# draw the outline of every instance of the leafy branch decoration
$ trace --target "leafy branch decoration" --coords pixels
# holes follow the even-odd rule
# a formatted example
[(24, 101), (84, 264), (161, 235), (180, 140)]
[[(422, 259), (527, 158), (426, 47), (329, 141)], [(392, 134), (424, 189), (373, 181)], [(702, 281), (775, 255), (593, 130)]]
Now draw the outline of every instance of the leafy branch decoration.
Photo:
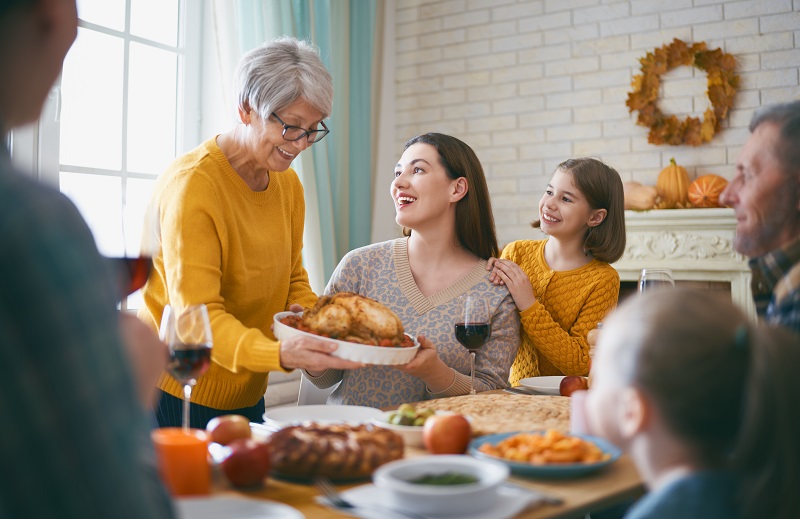
[[(708, 50), (705, 42), (689, 44), (675, 38), (672, 43), (656, 49), (639, 60), (641, 64), (641, 74), (633, 76), (632, 89), (626, 102), (630, 112), (638, 111), (637, 124), (650, 128), (647, 141), (652, 144), (687, 145), (696, 146), (709, 142), (720, 129), (720, 124), (727, 116), (733, 102), (739, 82), (739, 76), (735, 74), (736, 61), (733, 55), (725, 53), (720, 49)], [(679, 66), (692, 66), (707, 73), (707, 95), (712, 106), (705, 111), (702, 121), (695, 117), (688, 117), (682, 121), (674, 115), (664, 114), (658, 107), (659, 90), (662, 75), (668, 71)]]

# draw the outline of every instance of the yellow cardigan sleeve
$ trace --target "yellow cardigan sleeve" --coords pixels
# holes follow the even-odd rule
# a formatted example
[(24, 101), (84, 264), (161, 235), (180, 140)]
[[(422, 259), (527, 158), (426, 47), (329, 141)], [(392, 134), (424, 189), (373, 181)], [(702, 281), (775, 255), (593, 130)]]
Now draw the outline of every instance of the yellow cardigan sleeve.
[[(616, 305), (619, 292), (619, 276), (613, 268), (603, 262), (595, 262), (582, 269), (580, 273), (571, 275), (561, 283), (551, 283), (553, 272), (541, 262), (539, 255), (525, 251), (516, 242), (508, 245), (501, 256), (514, 261), (529, 275), (537, 301), (519, 314), (522, 330), (535, 351), (537, 357), (543, 356), (564, 375), (588, 375), (590, 359), (587, 335)], [(527, 363), (533, 363), (534, 359), (528, 359)], [(522, 346), (519, 355), (524, 355)], [(534, 352), (528, 352), (529, 357)]]
[(574, 293), (575, 300), (584, 300), (572, 325), (563, 326), (554, 320), (550, 310), (539, 300), (520, 314), (521, 323), (524, 331), (534, 345), (537, 351), (544, 355), (559, 371), (566, 375), (588, 375), (590, 363), (590, 349), (586, 336), (616, 305), (619, 289), (619, 280), (608, 274), (592, 279), (587, 279), (587, 284)]
[(222, 216), (215, 208), (220, 205), (216, 200), (215, 187), (201, 175), (185, 175), (172, 180), (191, 184), (164, 190), (160, 205), (160, 213), (163, 262), (169, 299), (172, 305), (185, 305), (203, 302), (208, 308), (214, 342), (212, 357), (213, 361), (228, 370), (235, 373), (242, 369), (255, 372), (284, 371), (280, 364), (279, 343), (268, 337), (258, 329), (245, 326), (232, 314), (226, 310), (226, 304), (221, 291), (221, 259), (223, 254), (222, 245), (226, 240), (227, 227)]

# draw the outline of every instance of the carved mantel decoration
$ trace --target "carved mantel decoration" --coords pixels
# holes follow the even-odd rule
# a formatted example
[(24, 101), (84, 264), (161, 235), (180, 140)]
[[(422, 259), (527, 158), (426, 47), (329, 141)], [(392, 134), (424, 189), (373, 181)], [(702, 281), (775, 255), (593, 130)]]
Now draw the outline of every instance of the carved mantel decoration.
[(660, 260), (667, 259), (712, 259), (716, 258), (737, 259), (737, 255), (733, 249), (731, 241), (717, 236), (710, 236), (695, 234), (666, 231), (658, 232), (643, 232), (638, 234), (636, 242), (627, 244), (624, 256), (631, 259), (642, 260), (656, 259)]
[(626, 210), (627, 243), (624, 255), (614, 266), (619, 272), (622, 281), (636, 281), (641, 269), (646, 267), (671, 269), (676, 280), (716, 282), (730, 282), (732, 299), (750, 315), (755, 316), (749, 283), (751, 274), (745, 258), (733, 250), (732, 246), (735, 229), (735, 219), (733, 210), (729, 208), (709, 209), (655, 210), (640, 212)]

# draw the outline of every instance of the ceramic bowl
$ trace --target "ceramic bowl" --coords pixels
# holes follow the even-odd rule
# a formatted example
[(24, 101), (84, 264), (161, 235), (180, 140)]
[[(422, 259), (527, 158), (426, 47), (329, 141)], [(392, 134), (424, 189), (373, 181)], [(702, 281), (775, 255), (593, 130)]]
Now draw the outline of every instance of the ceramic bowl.
[[(402, 425), (392, 424), (388, 421), (391, 415), (397, 411), (387, 411), (376, 417), (371, 420), (377, 426), (391, 430), (397, 433), (403, 438), (406, 447), (424, 448), (423, 435), (424, 426)], [(450, 411), (437, 410), (433, 413), (436, 415), (444, 415), (457, 414)], [(469, 416), (464, 416), (468, 421), (472, 422)], [(423, 403), (420, 407), (424, 407)]]
[[(375, 485), (385, 491), (391, 507), (423, 515), (437, 515), (458, 516), (479, 514), (493, 507), (497, 500), (499, 486), (509, 476), (509, 468), (504, 464), (489, 460), (483, 460), (464, 455), (431, 455), (404, 459), (388, 463), (378, 468), (373, 475), (373, 481)], [(411, 483), (410, 481), (425, 475), (436, 475), (446, 473), (456, 473), (472, 475), (479, 480), (475, 483), (456, 485), (434, 485)]]
[(419, 347), (417, 339), (407, 334), (414, 342), (414, 347), (408, 347), (402, 348), (373, 346), (322, 337), (305, 332), (284, 324), (279, 321), (288, 315), (302, 315), (302, 313), (296, 314), (292, 312), (279, 312), (273, 317), (274, 323), (273, 330), (277, 340), (285, 340), (297, 336), (305, 336), (337, 343), (338, 347), (331, 355), (337, 357), (367, 364), (382, 365), (398, 365), (407, 363), (414, 357)]

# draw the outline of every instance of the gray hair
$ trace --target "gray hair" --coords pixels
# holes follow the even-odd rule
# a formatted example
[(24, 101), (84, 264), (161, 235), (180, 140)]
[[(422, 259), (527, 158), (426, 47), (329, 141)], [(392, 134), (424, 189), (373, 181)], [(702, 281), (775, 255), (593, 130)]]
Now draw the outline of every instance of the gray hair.
[(333, 79), (322, 62), (317, 49), (307, 42), (291, 37), (281, 37), (248, 52), (241, 59), (235, 77), (235, 87), (238, 98), (238, 107), (245, 111), (256, 110), (265, 121), (272, 112), (279, 111), (301, 98), (306, 101), (323, 114), (323, 120), (331, 114), (333, 99)]
[[(751, 133), (762, 123), (774, 123), (778, 128), (781, 140), (775, 144), (775, 152), (782, 167), (783, 173), (788, 176), (800, 168), (800, 101), (795, 101), (765, 106), (758, 109), (754, 114), (749, 126)], [(797, 176), (794, 180), (797, 184)]]

